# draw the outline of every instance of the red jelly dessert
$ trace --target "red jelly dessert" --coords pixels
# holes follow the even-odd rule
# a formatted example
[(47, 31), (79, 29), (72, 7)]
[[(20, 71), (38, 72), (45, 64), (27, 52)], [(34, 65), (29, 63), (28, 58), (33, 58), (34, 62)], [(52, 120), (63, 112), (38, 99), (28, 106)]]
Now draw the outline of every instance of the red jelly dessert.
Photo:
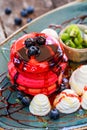
[(17, 89), (23, 91), (23, 92), (31, 95), (35, 95), (40, 93), (48, 95), (54, 92), (59, 89), (59, 85), (62, 79), (62, 76), (67, 65), (67, 58), (62, 49), (58, 41), (54, 38), (43, 33), (38, 33), (32, 32), (32, 33), (24, 35), (13, 43), (11, 47), (10, 54), (10, 60), (8, 64), (8, 69), (10, 77), (12, 84), (17, 84)]

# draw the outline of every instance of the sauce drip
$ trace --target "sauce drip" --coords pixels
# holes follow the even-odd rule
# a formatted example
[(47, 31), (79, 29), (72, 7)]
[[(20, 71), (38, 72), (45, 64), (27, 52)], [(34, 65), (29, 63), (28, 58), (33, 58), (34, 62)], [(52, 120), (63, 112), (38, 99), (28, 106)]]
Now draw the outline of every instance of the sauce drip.
[(60, 25), (50, 24), (49, 26), (50, 28), (54, 28), (56, 31), (56, 29), (60, 29), (60, 30), (68, 24), (70, 24), (72, 22), (76, 24), (87, 24), (87, 22), (85, 20), (87, 17), (87, 15), (84, 15), (80, 16), (74, 17), (61, 23)]

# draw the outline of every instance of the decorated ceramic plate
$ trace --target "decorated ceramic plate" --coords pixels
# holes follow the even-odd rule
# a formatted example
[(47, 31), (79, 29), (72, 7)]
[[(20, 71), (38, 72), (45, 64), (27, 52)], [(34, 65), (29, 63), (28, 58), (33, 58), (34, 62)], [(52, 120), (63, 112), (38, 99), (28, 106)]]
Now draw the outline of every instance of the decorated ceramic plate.
[[(34, 31), (39, 32), (48, 27), (50, 26), (48, 25), (54, 25), (54, 24), (58, 25), (62, 25), (62, 27), (63, 27), (70, 23), (78, 23), (78, 22), (86, 24), (87, 20), (86, 18), (87, 16), (87, 2), (74, 2), (71, 4), (65, 5), (64, 7), (58, 8), (42, 16), (31, 22), (31, 23), (26, 25), (22, 28), (13, 34), (0, 45), (0, 88), (0, 127), (2, 127), (8, 129), (29, 129), (42, 130), (46, 129), (53, 130), (60, 130), (64, 129), (64, 130), (80, 128), (80, 129), (86, 127), (87, 125), (87, 111), (80, 111), (78, 110), (77, 112), (70, 114), (60, 114), (60, 118), (56, 120), (52, 120), (47, 116), (41, 117), (32, 115), (29, 111), (29, 108), (25, 106), (18, 102), (17, 97), (17, 92), (15, 91), (11, 88), (11, 84), (7, 75), (8, 71), (7, 64), (9, 60), (10, 48), (11, 44), (17, 39), (21, 36), (22, 36), (26, 33), (32, 32)], [(60, 29), (56, 29), (56, 30), (59, 34)]]

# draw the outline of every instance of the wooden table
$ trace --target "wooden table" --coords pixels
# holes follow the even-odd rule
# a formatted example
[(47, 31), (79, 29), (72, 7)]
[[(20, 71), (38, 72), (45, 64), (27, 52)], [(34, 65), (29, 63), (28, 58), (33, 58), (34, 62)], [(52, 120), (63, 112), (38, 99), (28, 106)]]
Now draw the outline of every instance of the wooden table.
[[(73, 0), (0, 0), (0, 42), (2, 42), (4, 40), (15, 31), (18, 30), (18, 29), (26, 24), (27, 18), (31, 18), (34, 19), (43, 14), (53, 9), (63, 5), (72, 1), (75, 1)], [(34, 7), (35, 9), (34, 14), (33, 12), (30, 16), (29, 14), (28, 17), (24, 18), (20, 16), (20, 12), (23, 8), (27, 8), (29, 5)], [(14, 23), (14, 19), (15, 17), (19, 17), (22, 18), (22, 25), (20, 26), (15, 25)], [(6, 7), (10, 7), (12, 9), (12, 13), (10, 15), (6, 15), (5, 13), (5, 9)]]

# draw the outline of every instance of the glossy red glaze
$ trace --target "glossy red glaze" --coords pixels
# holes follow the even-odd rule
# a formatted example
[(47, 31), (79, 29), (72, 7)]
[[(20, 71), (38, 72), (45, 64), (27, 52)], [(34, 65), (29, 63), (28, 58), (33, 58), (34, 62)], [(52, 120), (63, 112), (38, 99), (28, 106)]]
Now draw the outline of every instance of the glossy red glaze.
[[(18, 85), (17, 89), (23, 91), (28, 94), (35, 95), (39, 93), (42, 93), (48, 95), (58, 90), (59, 85), (62, 81), (63, 74), (65, 69), (66, 69), (67, 63), (67, 58), (62, 49), (58, 41), (55, 39), (42, 33), (34, 33), (36, 32), (28, 34), (27, 34), (20, 38), (12, 45), (10, 53), (10, 60), (8, 64), (8, 68), (11, 81), (13, 84), (15, 83), (19, 84)], [(31, 38), (38, 37), (38, 36), (42, 36), (46, 38), (46, 42), (45, 45), (39, 45), (40, 50), (40, 54), (41, 55), (28, 57), (27, 54), (27, 48), (26, 48), (24, 43), (27, 38)]]

